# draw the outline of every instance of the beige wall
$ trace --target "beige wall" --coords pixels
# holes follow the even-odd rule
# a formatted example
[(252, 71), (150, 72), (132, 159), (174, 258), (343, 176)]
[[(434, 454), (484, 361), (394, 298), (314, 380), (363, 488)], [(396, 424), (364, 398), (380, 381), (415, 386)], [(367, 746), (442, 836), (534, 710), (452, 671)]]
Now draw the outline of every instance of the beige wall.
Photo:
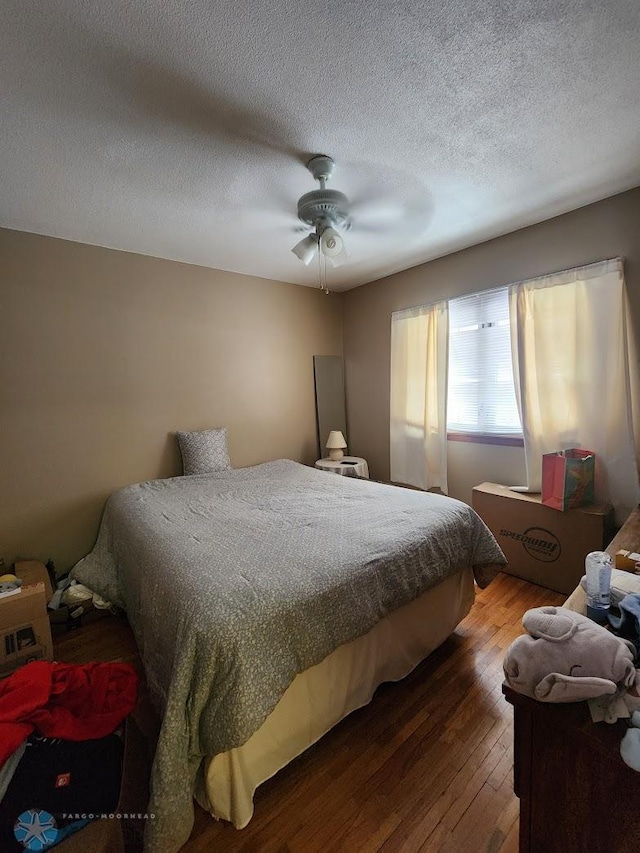
[(91, 549), (106, 496), (121, 485), (181, 472), (173, 430), (228, 426), (232, 466), (244, 466), (284, 456), (309, 463), (316, 458), (313, 355), (342, 353), (341, 297), (302, 287), (7, 230), (0, 230), (0, 550), (7, 563), (17, 556), (52, 557), (60, 571)]
[[(397, 274), (350, 291), (344, 295), (344, 349), (348, 423), (351, 452), (368, 458), (372, 475), (382, 479), (389, 478), (389, 438), (390, 320), (392, 311), (445, 298), (458, 296), (614, 256), (623, 256), (633, 325), (640, 334), (640, 192), (639, 188), (598, 203)], [(469, 502), (473, 485), (486, 480), (512, 485), (524, 482), (524, 453), (517, 448), (449, 442), (449, 494)]]
[[(574, 212), (339, 295), (325, 296), (312, 289), (0, 229), (0, 555), (8, 562), (19, 556), (53, 557), (59, 569), (66, 569), (92, 546), (105, 497), (115, 488), (132, 482), (180, 473), (174, 430), (228, 425), (232, 465), (241, 466), (283, 456), (311, 463), (316, 453), (312, 355), (341, 353), (343, 328), (350, 452), (367, 457), (373, 477), (389, 477), (389, 340), (391, 311), (617, 255), (624, 256), (634, 329), (640, 333), (640, 188)], [(449, 494), (469, 501), (472, 485), (488, 479), (513, 485), (524, 480), (523, 453), (519, 448), (449, 443)]]

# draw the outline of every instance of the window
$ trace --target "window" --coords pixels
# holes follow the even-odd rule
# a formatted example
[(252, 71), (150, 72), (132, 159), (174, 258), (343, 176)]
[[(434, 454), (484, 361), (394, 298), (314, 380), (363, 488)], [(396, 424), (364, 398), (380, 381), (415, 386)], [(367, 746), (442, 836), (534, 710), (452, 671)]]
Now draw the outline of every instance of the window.
[(516, 401), (513, 378), (511, 353), (508, 288), (500, 288), (449, 301), (449, 342), (447, 428), (450, 433), (502, 436), (522, 436), (522, 431)]

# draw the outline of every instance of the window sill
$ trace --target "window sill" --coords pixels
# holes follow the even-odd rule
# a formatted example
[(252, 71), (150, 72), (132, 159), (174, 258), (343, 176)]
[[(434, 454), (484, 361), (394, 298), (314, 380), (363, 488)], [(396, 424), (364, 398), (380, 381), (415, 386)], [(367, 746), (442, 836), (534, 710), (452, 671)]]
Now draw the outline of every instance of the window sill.
[(524, 447), (524, 442), (522, 437), (513, 435), (509, 436), (479, 433), (463, 432), (448, 432), (447, 437), (448, 441), (455, 441), (517, 447)]

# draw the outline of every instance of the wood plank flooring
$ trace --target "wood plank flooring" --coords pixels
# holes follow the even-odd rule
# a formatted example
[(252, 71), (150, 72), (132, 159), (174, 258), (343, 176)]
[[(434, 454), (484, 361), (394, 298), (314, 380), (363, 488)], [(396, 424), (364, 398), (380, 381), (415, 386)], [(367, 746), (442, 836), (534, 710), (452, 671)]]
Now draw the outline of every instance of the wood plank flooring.
[[(254, 819), (243, 831), (213, 819), (196, 805), (195, 826), (183, 853), (386, 853), (516, 853), (518, 846), (518, 803), (512, 788), (512, 710), (501, 695), (503, 653), (509, 644), (521, 631), (521, 616), (527, 609), (544, 604), (561, 604), (565, 597), (503, 573), (478, 596), (472, 610), (449, 639), (401, 683), (381, 685), (370, 705), (351, 714), (314, 746), (256, 791)], [(56, 652), (58, 660), (138, 660), (134, 642), (127, 624), (109, 618), (57, 639)], [(154, 714), (143, 706), (140, 717), (146, 733), (154, 730)]]

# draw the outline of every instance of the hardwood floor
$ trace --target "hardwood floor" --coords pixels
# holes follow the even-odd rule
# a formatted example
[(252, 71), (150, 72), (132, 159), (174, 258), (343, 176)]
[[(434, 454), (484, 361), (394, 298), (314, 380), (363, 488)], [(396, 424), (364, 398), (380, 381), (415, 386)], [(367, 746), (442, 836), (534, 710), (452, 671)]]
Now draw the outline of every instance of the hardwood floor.
[[(478, 595), (472, 610), (448, 640), (402, 682), (382, 685), (369, 705), (350, 715), (313, 747), (257, 790), (254, 819), (243, 831), (213, 819), (197, 806), (194, 830), (183, 853), (411, 853), (515, 853), (518, 848), (518, 803), (512, 788), (512, 709), (501, 695), (503, 653), (509, 644), (521, 631), (521, 617), (526, 609), (544, 604), (562, 604), (564, 596), (504, 574)], [(59, 660), (138, 660), (131, 632), (123, 622), (109, 618), (58, 639), (55, 650)], [(154, 731), (153, 713), (142, 705), (138, 721), (145, 732)]]

